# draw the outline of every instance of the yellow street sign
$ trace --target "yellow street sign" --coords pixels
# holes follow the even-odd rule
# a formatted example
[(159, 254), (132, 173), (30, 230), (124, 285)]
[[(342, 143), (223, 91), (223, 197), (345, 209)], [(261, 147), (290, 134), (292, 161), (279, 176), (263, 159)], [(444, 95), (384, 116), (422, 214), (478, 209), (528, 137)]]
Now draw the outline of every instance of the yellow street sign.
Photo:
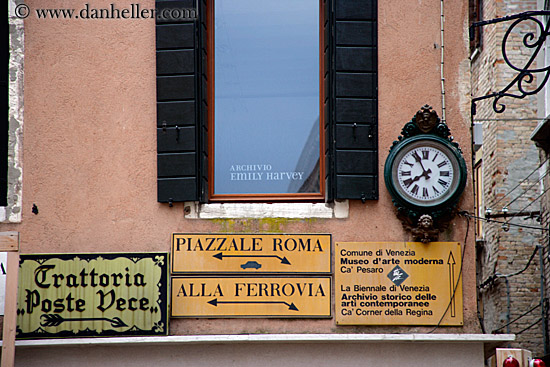
[(172, 295), (171, 312), (171, 317), (266, 317), (289, 318), (327, 318), (331, 316), (331, 277), (268, 277), (264, 278), (238, 277), (172, 277), (171, 291)]
[(458, 326), (463, 324), (462, 264), (461, 247), (459, 243), (453, 242), (411, 243), (361, 242), (340, 242), (335, 245), (336, 252), (335, 261), (335, 289), (336, 321), (338, 325), (439, 325)]
[(17, 338), (71, 337), (129, 335), (167, 335), (168, 328), (168, 253), (129, 253), (123, 254), (106, 253), (102, 254), (55, 254), (21, 255), (18, 287)]
[(195, 273), (201, 274), (212, 273), (272, 274), (277, 273), (331, 274), (331, 236), (327, 234), (188, 234), (174, 233), (172, 237), (172, 274)]

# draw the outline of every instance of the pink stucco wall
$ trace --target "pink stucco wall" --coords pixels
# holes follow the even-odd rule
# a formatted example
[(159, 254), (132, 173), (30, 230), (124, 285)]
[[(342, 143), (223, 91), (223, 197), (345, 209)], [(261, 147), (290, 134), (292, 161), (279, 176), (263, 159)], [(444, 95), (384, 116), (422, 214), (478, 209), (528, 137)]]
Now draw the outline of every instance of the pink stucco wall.
[[(349, 219), (276, 220), (266, 219), (201, 220), (184, 218), (182, 202), (171, 207), (156, 202), (156, 136), (155, 25), (153, 19), (61, 20), (41, 20), (31, 15), (25, 21), (25, 65), (23, 167), (23, 215), (21, 224), (0, 224), (0, 231), (14, 230), (21, 232), (21, 253), (169, 251), (172, 232), (239, 232), (332, 233), (334, 241), (397, 241), (410, 240), (409, 234), (402, 229), (383, 182), (383, 166), (392, 142), (399, 134), (402, 127), (422, 105), (429, 103), (441, 115), (440, 60), (440, 0), (379, 0), (379, 145), (380, 199), (363, 204), (359, 201), (350, 202)], [(467, 1), (445, 1), (445, 72), (447, 95), (447, 123), (470, 165), (469, 107), (469, 84), (466, 31)], [(171, 320), (171, 334), (236, 333), (426, 332), (432, 327), (336, 327), (334, 319), (320, 320), (241, 319), (206, 320)], [(467, 234), (466, 219), (456, 217), (448, 230), (441, 235), (440, 241), (462, 241), (467, 237), (463, 272), (464, 286), (464, 328), (443, 328), (443, 332), (478, 332), (476, 317), (474, 244), (473, 224)], [(109, 7), (111, 0), (77, 1), (27, 0), (30, 9), (63, 7), (82, 8), (87, 1), (95, 7)], [(459, 205), (461, 210), (473, 211), (472, 187), (470, 181)], [(154, 8), (154, 1), (116, 1), (119, 9), (139, 2), (143, 7)], [(34, 203), (39, 209), (37, 216), (30, 211)]]

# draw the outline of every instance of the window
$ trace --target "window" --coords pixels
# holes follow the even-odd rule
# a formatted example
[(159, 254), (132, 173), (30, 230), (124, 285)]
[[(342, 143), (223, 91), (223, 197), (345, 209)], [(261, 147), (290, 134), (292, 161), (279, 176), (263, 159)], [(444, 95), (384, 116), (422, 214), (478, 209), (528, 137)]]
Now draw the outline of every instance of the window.
[(209, 32), (208, 37), (210, 55), (209, 62), (209, 98), (210, 148), (210, 196), (212, 200), (260, 200), (286, 198), (291, 199), (323, 199), (324, 183), (321, 179), (324, 156), (321, 144), (320, 101), (324, 100), (320, 93), (320, 51), (319, 22), (319, 0), (291, 0), (269, 1), (245, 0), (232, 2), (208, 0), (208, 24), (214, 24), (214, 31)]
[[(469, 14), (470, 26), (474, 23), (483, 20), (482, 13), (482, 0), (469, 0)], [(474, 54), (475, 51), (481, 48), (482, 44), (482, 27), (476, 27), (470, 29), (470, 54)]]
[[(302, 0), (266, 1), (198, 0), (197, 20), (157, 20), (156, 32), (157, 60), (157, 134), (158, 202), (196, 201), (200, 203), (234, 201), (330, 201), (344, 199), (374, 200), (378, 198), (377, 105), (377, 4), (375, 0)], [(157, 9), (175, 7), (195, 1), (157, 1)]]

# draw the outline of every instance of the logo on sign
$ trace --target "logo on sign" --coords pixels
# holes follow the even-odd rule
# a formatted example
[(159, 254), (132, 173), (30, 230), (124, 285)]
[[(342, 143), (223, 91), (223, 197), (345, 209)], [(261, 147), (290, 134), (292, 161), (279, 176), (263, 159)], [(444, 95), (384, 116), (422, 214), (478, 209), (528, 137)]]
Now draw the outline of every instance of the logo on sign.
[(387, 276), (396, 286), (400, 286), (409, 276), (402, 268), (397, 265), (389, 272)]

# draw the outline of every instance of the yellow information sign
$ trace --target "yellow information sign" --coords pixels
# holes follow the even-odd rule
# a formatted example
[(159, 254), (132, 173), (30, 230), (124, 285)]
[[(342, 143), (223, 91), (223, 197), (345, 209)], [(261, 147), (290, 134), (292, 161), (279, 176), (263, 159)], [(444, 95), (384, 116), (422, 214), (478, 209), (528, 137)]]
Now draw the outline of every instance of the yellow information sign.
[(265, 317), (288, 318), (323, 318), (331, 316), (331, 277), (268, 277), (264, 278), (232, 277), (215, 278), (211, 277), (172, 277), (171, 291), (172, 295), (171, 311), (171, 317)]
[(331, 236), (327, 234), (186, 234), (174, 233), (172, 237), (172, 274), (211, 273), (273, 274), (278, 273), (331, 274)]
[(168, 328), (168, 253), (130, 253), (124, 254), (106, 253), (104, 254), (57, 254), (21, 255), (19, 277), (17, 332), (17, 338), (70, 337), (126, 335), (167, 335)]
[(461, 269), (461, 245), (455, 242), (409, 243), (396, 243), (374, 242), (361, 243), (353, 242), (336, 242), (335, 271), (336, 322), (340, 325), (439, 325), (458, 326), (463, 324), (463, 299)]

